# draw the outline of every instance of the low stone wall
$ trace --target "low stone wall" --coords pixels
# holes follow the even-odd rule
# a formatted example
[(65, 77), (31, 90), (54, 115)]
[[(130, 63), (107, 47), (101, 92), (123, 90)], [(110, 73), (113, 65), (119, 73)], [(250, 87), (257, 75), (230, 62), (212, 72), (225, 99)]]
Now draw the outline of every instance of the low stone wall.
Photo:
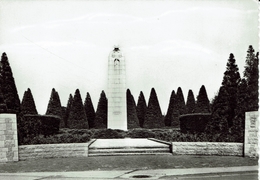
[(23, 160), (41, 158), (54, 158), (73, 157), (87, 157), (88, 155), (88, 147), (89, 143), (73, 143), (69, 144), (51, 144), (31, 145), (23, 145), (19, 146), (19, 160)]
[(228, 143), (208, 142), (172, 142), (172, 153), (175, 154), (180, 155), (184, 154), (189, 155), (212, 155), (231, 156), (243, 156), (243, 143)]

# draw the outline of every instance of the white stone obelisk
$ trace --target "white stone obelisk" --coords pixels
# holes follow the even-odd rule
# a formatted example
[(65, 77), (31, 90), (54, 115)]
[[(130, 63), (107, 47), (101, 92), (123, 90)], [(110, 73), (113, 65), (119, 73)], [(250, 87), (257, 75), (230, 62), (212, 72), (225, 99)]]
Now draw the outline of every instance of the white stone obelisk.
[(126, 90), (126, 77), (125, 60), (123, 55), (118, 46), (115, 46), (113, 51), (109, 54), (108, 63), (108, 96), (107, 94), (108, 102), (108, 127), (106, 128), (114, 129), (127, 130), (127, 123)]

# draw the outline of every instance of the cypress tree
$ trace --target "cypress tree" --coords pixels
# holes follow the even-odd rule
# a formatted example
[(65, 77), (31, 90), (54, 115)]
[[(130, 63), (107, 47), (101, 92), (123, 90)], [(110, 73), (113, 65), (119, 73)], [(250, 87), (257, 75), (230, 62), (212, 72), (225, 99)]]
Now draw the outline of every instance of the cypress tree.
[[(0, 113), (6, 113), (7, 111), (7, 106), (5, 102), (4, 96), (2, 91), (2, 87), (3, 83), (2, 75), (0, 72)], [(1, 71), (1, 66), (0, 69)]]
[(147, 106), (145, 98), (142, 91), (141, 91), (138, 99), (137, 108), (136, 106), (137, 115), (139, 122), (140, 127), (143, 127), (144, 120), (147, 108)]
[(88, 124), (86, 115), (82, 101), (82, 100), (79, 89), (78, 88), (75, 92), (71, 108), (69, 115), (68, 122), (68, 127), (72, 129), (85, 129), (89, 127)]
[(170, 100), (169, 102), (168, 109), (166, 115), (164, 119), (165, 126), (171, 126), (174, 116), (173, 115), (175, 105), (176, 101), (176, 95), (174, 89), (171, 94)]
[(66, 122), (65, 124), (66, 116), (66, 107), (62, 106), (61, 105), (62, 114), (62, 118), (60, 119), (62, 119), (60, 123), (60, 128), (66, 128)]
[(152, 88), (150, 95), (149, 101), (148, 102), (148, 106), (145, 117), (143, 127), (146, 128), (160, 128), (164, 127), (163, 118), (161, 110), (156, 93), (154, 88)]
[(235, 116), (233, 121), (234, 123), (231, 129), (233, 134), (235, 134), (242, 139), (240, 139), (241, 141), (243, 138), (243, 134), (245, 127), (245, 112), (247, 111), (248, 105), (248, 94), (247, 83), (245, 79), (246, 78), (242, 78), (240, 83), (238, 87), (238, 91), (237, 104), (235, 111), (236, 116)]
[(92, 102), (91, 98), (89, 93), (87, 91), (86, 99), (85, 97), (84, 107), (88, 122), (89, 126), (89, 128), (94, 128), (95, 126), (95, 116), (96, 116), (94, 108)]
[(60, 117), (61, 119), (62, 117), (62, 111), (60, 99), (57, 91), (53, 88), (51, 94), (47, 109), (46, 114), (47, 115), (55, 115)]
[(4, 98), (1, 88), (0, 89), (0, 113), (6, 113), (7, 112), (7, 108)]
[(238, 86), (240, 82), (240, 77), (239, 70), (236, 64), (236, 61), (233, 54), (231, 53), (228, 60), (227, 65), (226, 71), (225, 71), (222, 83), (223, 89), (224, 87), (228, 95), (228, 99), (227, 100), (229, 108), (228, 113), (227, 111), (228, 116), (227, 119), (229, 128), (230, 127), (232, 127), (233, 123), (233, 119), (235, 116), (235, 111), (237, 104), (237, 92)]
[(71, 108), (73, 101), (73, 97), (70, 93), (69, 98), (67, 104), (66, 110), (65, 113), (64, 123), (66, 128), (68, 127), (68, 122), (69, 114), (71, 110)]
[(258, 51), (256, 55), (254, 54), (254, 50), (252, 45), (250, 45), (248, 51), (247, 50), (246, 64), (244, 73), (244, 77), (247, 83), (248, 95), (248, 100), (247, 98), (248, 103), (246, 111), (258, 111), (259, 105), (259, 98), (258, 100), (259, 95), (258, 91), (259, 85), (258, 86), (259, 72), (259, 55)]
[(28, 88), (27, 91), (24, 92), (24, 94), (21, 105), (21, 112), (24, 114), (38, 114), (38, 112), (37, 112), (33, 96), (31, 92), (30, 88)]
[(229, 96), (225, 88), (225, 87), (222, 86), (219, 91), (218, 95), (217, 95), (212, 108), (212, 118), (210, 122), (208, 122), (206, 129), (207, 132), (210, 133), (224, 133), (228, 132), (228, 112), (230, 111), (229, 108), (228, 100)]
[(179, 115), (182, 115), (187, 113), (187, 109), (185, 103), (184, 97), (183, 94), (181, 87), (178, 87), (176, 97), (177, 108), (179, 112)]
[(259, 67), (258, 52), (255, 56), (253, 47), (250, 44), (248, 51), (247, 50), (246, 64), (244, 72), (244, 77), (242, 78), (238, 88), (237, 105), (235, 111), (236, 116), (234, 118), (234, 124), (231, 129), (233, 134), (236, 134), (236, 137), (241, 138), (237, 140), (240, 141), (244, 139), (243, 134), (245, 126), (245, 112), (250, 111), (257, 111), (258, 109), (258, 84), (259, 72), (258, 65)]
[(186, 101), (187, 112), (188, 114), (195, 113), (196, 105), (196, 104), (193, 92), (194, 91), (190, 90), (188, 92), (187, 103)]
[(127, 107), (127, 128), (129, 129), (138, 128), (139, 126), (139, 124), (136, 110), (136, 106), (134, 98), (132, 95), (130, 90), (128, 88), (126, 93)]
[(19, 113), (20, 111), (20, 101), (15, 83), (15, 80), (14, 80), (12, 71), (6, 53), (3, 53), (1, 58), (0, 69), (0, 73), (2, 77), (2, 81), (1, 88), (4, 98), (5, 104), (6, 102), (7, 110), (8, 112), (12, 112)]
[(105, 92), (103, 91), (102, 90), (100, 97), (97, 108), (95, 120), (95, 127), (98, 128), (107, 128), (107, 107), (108, 103)]
[(209, 113), (210, 111), (210, 106), (209, 101), (206, 90), (204, 85), (202, 85), (199, 91), (199, 95), (197, 97), (196, 112), (197, 113)]

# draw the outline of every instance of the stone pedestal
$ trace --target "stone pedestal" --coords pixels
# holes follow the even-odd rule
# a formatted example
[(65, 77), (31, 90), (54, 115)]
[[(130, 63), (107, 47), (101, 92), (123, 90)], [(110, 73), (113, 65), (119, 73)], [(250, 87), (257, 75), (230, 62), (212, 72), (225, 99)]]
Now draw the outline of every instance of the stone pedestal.
[(18, 161), (18, 145), (17, 130), (17, 126), (16, 115), (14, 114), (0, 114), (0, 162), (5, 162)]
[(245, 123), (245, 133), (244, 150), (244, 156), (253, 157), (258, 157), (258, 135), (259, 119), (259, 115), (258, 111), (254, 111), (250, 112), (246, 112)]
[(116, 48), (109, 54), (108, 63), (108, 96), (107, 94), (108, 102), (108, 127), (106, 128), (114, 129), (127, 130), (127, 115), (126, 110), (127, 112), (126, 105), (126, 77), (125, 64), (125, 60), (121, 52), (118, 47), (114, 47)]

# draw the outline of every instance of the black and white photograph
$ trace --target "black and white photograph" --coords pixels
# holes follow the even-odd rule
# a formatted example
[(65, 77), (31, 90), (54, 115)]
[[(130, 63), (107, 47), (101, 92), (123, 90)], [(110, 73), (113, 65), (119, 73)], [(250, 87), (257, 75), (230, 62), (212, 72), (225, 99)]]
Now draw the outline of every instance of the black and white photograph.
[(0, 179), (15, 180), (32, 179), (160, 179), (257, 180), (259, 152), (258, 143), (259, 129), (259, 1), (253, 0), (118, 0), (0, 0)]

